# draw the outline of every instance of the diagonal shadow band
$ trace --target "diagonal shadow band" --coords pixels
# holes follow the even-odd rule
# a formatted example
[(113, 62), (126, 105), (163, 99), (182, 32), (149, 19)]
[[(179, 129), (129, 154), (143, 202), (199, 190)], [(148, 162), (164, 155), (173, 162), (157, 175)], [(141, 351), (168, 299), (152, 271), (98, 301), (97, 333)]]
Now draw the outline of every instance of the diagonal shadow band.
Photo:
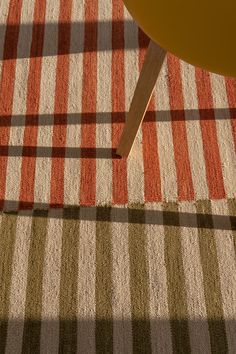
[[(0, 60), (18, 59), (32, 57), (51, 56), (100, 51), (123, 50), (135, 50), (143, 47), (147, 47), (148, 41), (140, 41), (138, 48), (137, 45), (137, 25), (133, 20), (119, 21), (107, 21), (87, 21), (65, 23), (61, 22), (57, 23), (41, 23), (10, 24), (0, 24), (0, 38), (5, 38), (5, 47), (9, 47), (11, 45), (12, 37), (19, 36), (20, 41), (25, 44), (18, 47), (17, 54), (15, 50), (7, 51)], [(63, 32), (70, 33), (70, 48), (69, 52), (64, 48), (58, 48), (58, 35)], [(36, 50), (30, 52), (29, 49), (32, 38), (32, 32), (34, 36), (34, 41), (44, 39), (43, 55)], [(97, 32), (97, 42), (96, 46), (91, 42), (90, 44), (84, 45), (84, 37), (86, 33)], [(122, 40), (120, 40), (120, 33), (123, 33)], [(111, 38), (111, 32), (113, 35), (113, 41)]]
[(0, 146), (0, 156), (15, 157), (19, 156), (20, 157), (30, 157), (34, 158), (38, 157), (49, 158), (72, 158), (79, 159), (77, 158), (83, 159), (87, 158), (88, 159), (92, 158), (103, 159), (122, 159), (120, 156), (116, 155), (116, 148), (95, 148), (59, 147), (50, 147), (44, 146), (46, 147), (34, 146)]
[[(83, 206), (61, 205), (51, 205), (44, 203), (33, 203), (21, 201), (5, 200), (0, 200), (0, 205), (3, 205), (4, 212), (7, 213), (22, 216), (44, 217), (69, 219), (76, 220), (112, 222), (122, 223), (141, 224), (160, 225), (180, 227), (213, 229), (224, 230), (236, 230), (236, 216), (230, 215), (224, 215), (208, 214), (181, 212), (166, 211), (143, 209), (128, 206), (126, 207), (104, 206)], [(21, 205), (21, 211), (18, 210), (19, 204)]]
[[(124, 123), (127, 112), (97, 112), (95, 113), (85, 112), (83, 113), (73, 113), (51, 114), (25, 115), (0, 115), (0, 127), (14, 127), (37, 126), (68, 125), (83, 124), (101, 124)], [(181, 121), (213, 120), (236, 119), (236, 107), (228, 109), (224, 108), (208, 109), (197, 109), (173, 110), (146, 111), (144, 122), (156, 121), (160, 122)]]

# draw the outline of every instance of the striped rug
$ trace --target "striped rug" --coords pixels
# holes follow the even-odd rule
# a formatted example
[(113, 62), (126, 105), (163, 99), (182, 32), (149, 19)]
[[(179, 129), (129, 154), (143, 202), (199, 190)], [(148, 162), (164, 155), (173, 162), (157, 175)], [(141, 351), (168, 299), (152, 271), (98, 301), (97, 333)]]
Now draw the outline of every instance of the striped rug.
[(185, 63), (168, 53), (142, 127), (139, 132), (129, 160), (118, 158), (115, 153), (149, 41), (133, 21), (120, 0), (0, 0), (0, 317), (0, 354), (42, 354), (171, 353), (236, 353), (236, 80), (208, 73)]
[(21, 353), (118, 353), (164, 353), (236, 353), (236, 202), (231, 199), (226, 201), (183, 202), (178, 204), (173, 202), (141, 205), (133, 204), (128, 207), (84, 207), (35, 211), (21, 211), (2, 214), (0, 220), (0, 352), (12, 354)]
[(130, 160), (118, 159), (115, 152), (149, 41), (133, 21), (120, 0), (0, 0), (0, 209), (13, 210), (38, 208), (43, 209), (48, 206), (108, 205), (169, 201), (217, 200), (236, 197), (236, 80), (213, 75), (180, 61), (172, 55), (168, 55), (156, 87), (154, 97), (136, 141)]

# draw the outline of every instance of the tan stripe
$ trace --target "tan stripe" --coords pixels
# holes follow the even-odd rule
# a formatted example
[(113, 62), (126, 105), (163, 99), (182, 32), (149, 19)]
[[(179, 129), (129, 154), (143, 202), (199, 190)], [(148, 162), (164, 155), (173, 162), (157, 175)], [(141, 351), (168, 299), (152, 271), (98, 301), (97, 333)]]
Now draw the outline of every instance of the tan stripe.
[(42, 318), (41, 327), (40, 350), (41, 353), (58, 353), (59, 341), (59, 306), (60, 284), (61, 251), (62, 245), (62, 234), (63, 220), (62, 218), (63, 214), (62, 210), (58, 210), (50, 210), (48, 216), (48, 223), (45, 248), (42, 292)]
[(222, 222), (219, 223), (216, 217), (213, 217), (213, 222), (216, 229), (215, 232), (215, 237), (217, 253), (219, 265), (220, 282), (221, 286), (222, 299), (222, 303), (225, 321), (226, 332), (227, 336), (229, 353), (235, 353), (236, 347), (236, 320), (235, 322), (236, 314), (236, 262), (234, 246), (234, 241), (233, 236), (231, 231), (227, 231), (230, 229), (230, 220), (228, 216), (228, 210), (226, 201), (211, 201), (213, 215), (225, 215), (225, 225), (228, 230), (217, 230), (218, 226), (222, 228)]
[[(139, 46), (138, 39), (138, 27), (136, 23), (132, 21), (132, 18), (125, 7), (124, 16), (124, 20), (125, 48), (124, 55), (125, 73), (128, 73), (125, 77), (125, 106), (126, 112), (128, 112), (135, 89), (139, 75), (139, 54), (138, 50)], [(132, 149), (132, 159), (127, 160), (128, 191), (128, 199), (129, 203), (133, 203), (137, 202), (144, 203), (144, 167), (143, 163), (142, 140), (142, 129), (139, 130)], [(138, 49), (131, 51), (127, 49), (131, 46), (130, 40), (132, 37), (132, 44)]]
[[(123, 353), (132, 354), (132, 322), (131, 309), (130, 286), (129, 253), (128, 220), (128, 212), (125, 208), (125, 219), (122, 223), (112, 222), (112, 254), (113, 264), (112, 269), (113, 291), (113, 352), (116, 354)], [(117, 212), (119, 215), (119, 209), (112, 209), (111, 220), (116, 219)], [(122, 210), (123, 206), (121, 206)]]
[(79, 253), (78, 260), (79, 264), (77, 281), (79, 285), (78, 287), (77, 308), (78, 325), (77, 336), (77, 352), (87, 354), (95, 354), (95, 329), (96, 309), (95, 296), (96, 260), (96, 208), (86, 208), (80, 207), (80, 232)]
[[(199, 227), (198, 231), (199, 235), (199, 239), (200, 253), (203, 272), (203, 277), (205, 297), (207, 312), (209, 330), (211, 342), (211, 350), (215, 353), (227, 353), (227, 342), (225, 328), (224, 317), (222, 305), (222, 298), (219, 275), (219, 267), (215, 240), (213, 226), (211, 206), (209, 201), (196, 201), (197, 220)], [(200, 224), (203, 228), (200, 228)]]
[(31, 239), (28, 260), (28, 274), (26, 295), (25, 308), (25, 318), (23, 338), (22, 349), (23, 352), (29, 350), (35, 353), (39, 353), (41, 319), (42, 301), (42, 291), (43, 269), (45, 244), (47, 229), (47, 212), (45, 211), (38, 216), (38, 212), (36, 210), (33, 214), (31, 233)]
[[(200, 253), (198, 241), (197, 221), (196, 214), (196, 209), (193, 203), (186, 202), (179, 205), (181, 231), (181, 240), (183, 263), (186, 287), (189, 322), (189, 331), (191, 347), (191, 353), (211, 353), (211, 347), (208, 327), (207, 318), (207, 313), (204, 294), (203, 276), (200, 257)], [(195, 225), (195, 227), (188, 227), (191, 220), (191, 225)]]
[(130, 269), (130, 287), (131, 295), (132, 317), (133, 341), (133, 352), (151, 352), (150, 323), (150, 317), (149, 310), (150, 306), (149, 301), (150, 297), (148, 283), (149, 285), (147, 250), (147, 242), (145, 230), (145, 213), (143, 208), (139, 205), (132, 205), (129, 209), (129, 247)]
[(0, 319), (1, 347), (1, 351), (4, 353), (7, 336), (7, 322), (9, 313), (10, 297), (10, 291), (12, 272), (12, 266), (14, 250), (15, 243), (15, 239), (17, 216), (15, 215), (4, 215), (1, 217), (0, 234), (0, 280), (1, 278), (0, 287)]
[(177, 182), (175, 162), (171, 121), (169, 98), (167, 78), (167, 66), (165, 61), (164, 63), (158, 79), (155, 91), (155, 95), (157, 111), (157, 130), (158, 148), (160, 163), (161, 184), (162, 192), (162, 196), (163, 200), (177, 200)]
[(186, 124), (189, 152), (189, 157), (191, 166), (191, 170), (194, 188), (195, 196), (196, 199), (203, 199), (208, 197), (208, 190), (206, 178), (206, 174), (204, 154), (202, 141), (201, 130), (199, 122), (200, 117), (199, 116), (197, 94), (196, 84), (195, 77), (195, 71), (194, 67), (184, 62), (180, 61), (181, 65), (182, 78), (184, 103)]
[[(167, 278), (164, 255), (164, 233), (162, 209), (162, 204), (150, 204), (146, 206), (146, 221), (147, 243), (147, 249), (149, 268), (149, 281), (150, 303), (150, 309), (152, 353), (161, 353), (165, 354), (172, 353), (172, 345), (171, 332), (169, 318), (168, 300), (167, 293)], [(158, 218), (158, 225), (153, 225), (156, 224)]]
[(112, 240), (110, 218), (111, 208), (102, 207), (98, 207), (97, 210), (96, 237), (96, 352), (101, 353), (113, 353), (113, 337), (112, 314), (112, 257), (111, 242)]
[(212, 92), (215, 111), (216, 126), (217, 132), (218, 142), (221, 160), (223, 177), (224, 179), (224, 185), (227, 197), (230, 198), (235, 197), (236, 187), (235, 177), (236, 175), (236, 153), (234, 143), (232, 128), (230, 120), (230, 115), (226, 89), (225, 85), (225, 81), (224, 77), (216, 74), (211, 74), (211, 78)]
[(63, 353), (66, 352), (72, 353), (76, 352), (77, 342), (77, 307), (78, 271), (78, 258), (79, 236), (79, 208), (71, 209), (64, 209), (63, 220), (62, 250), (61, 265), (60, 294), (60, 331), (59, 352)]
[[(58, 41), (57, 24), (59, 13), (59, 7), (60, 3), (59, 1), (47, 0), (45, 19), (46, 26), (45, 27), (44, 42), (42, 63), (40, 96), (39, 113), (39, 124), (38, 131), (37, 146), (42, 147), (51, 147), (52, 145), (53, 118), (52, 113), (54, 109), (55, 81), (56, 81), (56, 70), (57, 56), (48, 56), (47, 53), (57, 53), (57, 43)], [(36, 161), (35, 182), (35, 189), (34, 193), (35, 207), (39, 202), (39, 208), (41, 203), (49, 203), (50, 197), (51, 162), (51, 158), (45, 157), (37, 157)]]
[(8, 328), (6, 348), (6, 354), (16, 353), (14, 354), (21, 353), (23, 331), (24, 327), (25, 304), (27, 280), (28, 260), (30, 242), (32, 219), (31, 212), (29, 212), (27, 216), (25, 212), (23, 213), (19, 212), (17, 219), (16, 234), (14, 255), (13, 258), (12, 273), (11, 290), (9, 311)]
[[(24, 0), (22, 4), (21, 20), (21, 24), (29, 23), (20, 27), (18, 46), (17, 51), (17, 55), (22, 59), (17, 59), (16, 64), (16, 73), (14, 83), (14, 91), (12, 115), (12, 126), (10, 130), (9, 145), (10, 146), (18, 145), (17, 146), (23, 145), (24, 131), (24, 126), (23, 124), (25, 120), (24, 116), (26, 108), (27, 86), (30, 50), (32, 33), (32, 26), (29, 24), (33, 21), (34, 7), (34, 3), (32, 0), (29, 4), (28, 0)], [(10, 201), (12, 200), (17, 201), (19, 198), (20, 181), (21, 171), (21, 161), (23, 159), (19, 156), (10, 156), (8, 159), (5, 200)], [(16, 206), (11, 203), (5, 202), (5, 210), (13, 209), (12, 205), (16, 210)], [(22, 126), (15, 126), (15, 121), (19, 121), (19, 115), (21, 116), (22, 122)]]
[[(172, 335), (173, 347), (177, 352), (182, 350), (184, 352), (189, 353), (191, 350), (189, 336), (189, 331), (187, 317), (188, 319), (187, 300), (186, 287), (185, 282), (183, 265), (181, 243), (181, 235), (179, 226), (179, 221), (178, 208), (177, 204), (171, 203), (165, 203), (163, 207), (163, 220), (165, 236), (164, 238), (165, 242), (165, 261), (167, 272), (168, 296), (168, 304)], [(166, 226), (172, 223), (177, 226)]]
[(229, 199), (228, 202), (228, 206), (230, 218), (232, 231), (235, 253), (236, 255), (236, 199)]
[[(82, 88), (83, 66), (83, 56), (84, 34), (84, 28), (83, 24), (84, 14), (84, 3), (79, 0), (74, 0), (72, 4), (71, 21), (72, 24), (71, 29), (71, 39), (70, 48), (71, 52), (69, 60), (70, 60), (70, 70), (69, 79), (67, 119), (68, 120), (67, 131), (67, 137), (66, 146), (79, 149), (81, 145), (81, 123), (82, 101)], [(66, 155), (64, 171), (64, 203), (71, 205), (78, 205), (80, 198), (80, 170), (81, 160), (78, 158), (69, 158), (69, 155)]]
[[(105, 155), (111, 156), (111, 151), (112, 144), (111, 139), (112, 135), (111, 118), (112, 105), (111, 88), (111, 73), (112, 51), (104, 50), (107, 47), (111, 48), (112, 44), (112, 2), (106, 2), (106, 6), (103, 1), (98, 1), (98, 35), (97, 70), (97, 113), (98, 111), (97, 119), (98, 123), (96, 127), (96, 148), (110, 151)], [(110, 203), (112, 202), (112, 158), (96, 158), (96, 201), (98, 205)]]

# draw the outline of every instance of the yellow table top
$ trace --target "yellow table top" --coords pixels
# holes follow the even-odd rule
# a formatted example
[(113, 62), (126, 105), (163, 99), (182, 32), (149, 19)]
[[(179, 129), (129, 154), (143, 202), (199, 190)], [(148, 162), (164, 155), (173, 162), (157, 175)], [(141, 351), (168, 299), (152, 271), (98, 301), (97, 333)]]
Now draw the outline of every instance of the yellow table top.
[(236, 0), (124, 0), (128, 10), (147, 35), (165, 49), (187, 62), (194, 65), (222, 75), (236, 77)]

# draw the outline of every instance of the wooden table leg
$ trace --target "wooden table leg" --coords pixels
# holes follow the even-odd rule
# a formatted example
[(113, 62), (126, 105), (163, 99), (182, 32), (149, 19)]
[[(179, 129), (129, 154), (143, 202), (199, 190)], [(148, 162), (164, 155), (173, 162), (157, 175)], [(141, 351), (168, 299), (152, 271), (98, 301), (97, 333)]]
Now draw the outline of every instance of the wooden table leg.
[(145, 115), (148, 105), (152, 96), (153, 91), (159, 74), (167, 52), (151, 40), (148, 49), (145, 61), (142, 68), (132, 101), (123, 132), (117, 149), (116, 154), (127, 158), (130, 152), (139, 128)]

